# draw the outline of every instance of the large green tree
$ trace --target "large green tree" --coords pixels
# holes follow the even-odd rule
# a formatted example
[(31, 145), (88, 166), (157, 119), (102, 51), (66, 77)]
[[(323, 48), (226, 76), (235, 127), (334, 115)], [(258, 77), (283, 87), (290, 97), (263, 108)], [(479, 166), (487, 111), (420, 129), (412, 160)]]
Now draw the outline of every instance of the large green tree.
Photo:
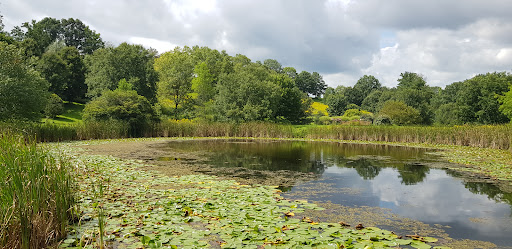
[(37, 63), (37, 70), (41, 72), (41, 74), (50, 84), (50, 91), (58, 95), (64, 100), (69, 101), (74, 101), (83, 102), (86, 90), (85, 79), (85, 66), (82, 57), (79, 52), (75, 47), (66, 47), (63, 42), (60, 47), (57, 42), (49, 46), (48, 51), (43, 54), (41, 58)]
[(244, 67), (242, 62), (235, 67), (235, 72), (228, 74), (223, 74), (217, 86), (218, 92), (215, 102), (218, 120), (225, 121), (238, 122), (260, 120), (272, 120), (276, 111), (279, 95), (279, 87), (275, 84), (269, 81), (260, 79), (262, 71), (257, 67), (263, 67), (263, 70), (267, 70), (263, 66), (253, 65)]
[(420, 112), (422, 124), (431, 124), (433, 120), (433, 113), (430, 106), (430, 102), (434, 94), (433, 89), (427, 85), (425, 78), (421, 75), (416, 73), (408, 72), (401, 73), (399, 80), (398, 81), (397, 91), (394, 99), (402, 102), (409, 106), (413, 107)]
[(114, 90), (121, 79), (126, 79), (129, 83), (133, 85), (134, 90), (140, 95), (144, 96), (151, 102), (156, 101), (156, 84), (158, 76), (154, 68), (154, 59), (156, 55), (156, 51), (151, 49), (146, 49), (140, 45), (134, 45), (123, 43), (116, 47), (109, 47), (96, 50), (92, 55), (86, 56), (85, 61), (88, 70), (86, 74), (85, 82), (88, 87), (87, 96), (93, 98), (101, 96), (102, 92), (106, 90)]
[(191, 99), (192, 87), (192, 80), (194, 77), (194, 61), (187, 48), (178, 48), (178, 47), (173, 50), (165, 53), (155, 60), (155, 69), (159, 76), (159, 80), (157, 85), (158, 99), (163, 106), (171, 106), (174, 117), (178, 118), (180, 114), (187, 109), (187, 102)]
[(98, 49), (104, 47), (104, 43), (99, 34), (92, 30), (80, 20), (71, 18), (59, 20), (50, 17), (46, 17), (39, 21), (34, 20), (22, 24), (21, 27), (17, 26), (11, 32), (14, 38), (19, 41), (30, 40), (34, 43), (33, 46), (25, 46), (31, 51), (27, 53), (37, 56), (41, 56), (45, 51), (48, 46), (57, 40), (63, 40), (67, 46), (72, 46), (78, 49), (81, 54), (89, 54)]
[(34, 70), (29, 66), (22, 54), (22, 51), (13, 45), (9, 45), (4, 42), (0, 42), (0, 120), (17, 119), (36, 120), (40, 118), (41, 112), (45, 106), (49, 95), (48, 90), (48, 83)]
[(350, 97), (350, 102), (357, 105), (357, 106), (361, 106), (364, 99), (371, 93), (376, 90), (378, 90), (382, 87), (378, 79), (371, 75), (364, 75), (359, 79), (350, 92), (351, 98)]

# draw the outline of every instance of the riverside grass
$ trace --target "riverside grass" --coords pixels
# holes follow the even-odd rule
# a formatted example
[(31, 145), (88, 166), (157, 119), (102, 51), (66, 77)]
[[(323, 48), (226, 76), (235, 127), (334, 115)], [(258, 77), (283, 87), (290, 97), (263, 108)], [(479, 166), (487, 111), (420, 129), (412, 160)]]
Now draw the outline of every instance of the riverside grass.
[(70, 172), (69, 160), (54, 155), (37, 146), (36, 142), (23, 136), (10, 133), (1, 133), (0, 139), (0, 248), (43, 248), (55, 242), (65, 236), (68, 223), (72, 218), (71, 210), (75, 203), (74, 195), (73, 182)]
[(298, 126), (261, 122), (250, 122), (237, 124), (233, 123), (206, 123), (198, 122), (186, 120), (165, 120), (146, 126), (143, 131), (132, 131), (127, 123), (116, 121), (77, 123), (70, 125), (60, 125), (48, 123), (40, 123), (0, 124), (0, 131), (7, 130), (19, 131), (29, 136), (35, 136), (38, 141), (47, 142), (98, 139), (128, 138), (135, 134), (142, 134), (142, 137), (250, 137), (273, 138), (297, 138), (322, 139), (355, 140), (375, 142), (421, 143), (451, 145), (508, 150), (512, 150), (512, 124), (478, 126), (474, 125), (454, 126), (359, 126), (335, 125), (316, 125)]

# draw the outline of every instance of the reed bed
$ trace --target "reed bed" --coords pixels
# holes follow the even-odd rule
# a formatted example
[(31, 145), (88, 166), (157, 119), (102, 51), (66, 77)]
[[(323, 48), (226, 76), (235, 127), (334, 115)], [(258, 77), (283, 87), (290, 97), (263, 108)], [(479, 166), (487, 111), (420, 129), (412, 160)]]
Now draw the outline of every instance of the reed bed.
[(42, 123), (32, 124), (28, 123), (16, 124), (0, 124), (0, 131), (5, 130), (17, 131), (30, 136), (35, 136), (38, 141), (46, 142), (97, 139), (105, 139), (139, 137), (251, 137), (274, 138), (298, 138), (350, 140), (438, 144), (467, 146), (508, 150), (512, 149), (512, 125), (486, 125), (482, 126), (470, 125), (445, 127), (441, 126), (380, 126), (324, 125), (296, 126), (263, 122), (250, 122), (237, 124), (233, 123), (205, 123), (188, 120), (165, 120), (145, 126), (142, 130), (132, 130), (129, 125), (123, 122), (115, 121), (82, 123), (66, 126)]
[(428, 126), (317, 126), (307, 127), (304, 133), (306, 138), (319, 139), (359, 140), (368, 141), (399, 142), (410, 143), (422, 143), (452, 145), (467, 146), (485, 148), (501, 149), (506, 150), (511, 149), (512, 137), (512, 125), (508, 124), (507, 125), (465, 126), (444, 127)]
[(17, 135), (10, 132), (0, 133), (0, 248), (44, 248), (65, 236), (66, 226), (73, 217), (71, 208), (75, 205), (73, 181), (70, 172), (70, 166), (67, 160), (53, 156), (47, 151), (37, 146), (35, 141), (21, 135)]

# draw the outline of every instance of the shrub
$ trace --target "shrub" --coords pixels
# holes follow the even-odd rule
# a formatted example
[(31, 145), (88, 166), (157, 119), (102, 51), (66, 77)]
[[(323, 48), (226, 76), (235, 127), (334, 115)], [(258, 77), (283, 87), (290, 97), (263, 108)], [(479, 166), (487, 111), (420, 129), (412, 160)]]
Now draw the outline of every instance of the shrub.
[(58, 115), (60, 115), (64, 113), (64, 109), (63, 100), (56, 94), (51, 94), (45, 107), (44, 112), (47, 118), (54, 118)]
[(113, 91), (107, 90), (101, 96), (90, 102), (85, 106), (83, 114), (84, 122), (99, 121), (104, 121), (115, 120), (125, 122), (130, 126), (132, 136), (139, 136), (143, 133), (145, 126), (148, 126), (152, 121), (156, 119), (156, 114), (153, 108), (149, 102), (145, 97), (138, 95), (136, 91), (132, 90), (130, 85), (126, 83), (126, 81), (121, 80), (118, 89)]
[(420, 112), (414, 108), (400, 101), (388, 100), (390, 101), (385, 102), (382, 108), (379, 113), (380, 115), (384, 115), (389, 117), (392, 123), (398, 125), (407, 125), (420, 124), (421, 120)]

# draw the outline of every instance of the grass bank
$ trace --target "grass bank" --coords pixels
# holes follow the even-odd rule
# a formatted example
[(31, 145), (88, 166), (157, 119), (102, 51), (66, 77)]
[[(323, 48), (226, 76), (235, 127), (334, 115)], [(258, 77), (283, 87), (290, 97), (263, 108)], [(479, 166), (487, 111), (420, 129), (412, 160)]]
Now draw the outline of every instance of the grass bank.
[(66, 230), (68, 223), (73, 217), (72, 210), (75, 201), (74, 197), (73, 180), (70, 173), (70, 166), (68, 161), (38, 147), (35, 141), (29, 140), (22, 136), (9, 133), (1, 133), (0, 139), (0, 248), (44, 248), (66, 235)]

